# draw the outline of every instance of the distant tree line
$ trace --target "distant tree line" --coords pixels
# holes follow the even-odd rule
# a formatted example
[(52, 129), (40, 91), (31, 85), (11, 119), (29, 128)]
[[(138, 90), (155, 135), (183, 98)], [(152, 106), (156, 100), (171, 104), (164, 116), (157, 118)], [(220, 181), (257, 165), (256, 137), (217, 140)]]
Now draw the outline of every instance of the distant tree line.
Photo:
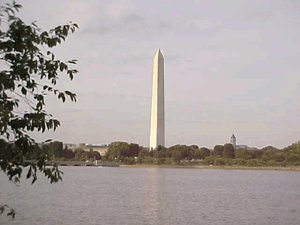
[[(243, 148), (239, 149), (234, 149), (233, 145), (229, 143), (222, 145), (216, 145), (212, 150), (205, 147), (200, 148), (196, 145), (175, 145), (168, 148), (160, 146), (156, 149), (149, 151), (149, 149), (135, 143), (117, 142), (111, 142), (106, 153), (102, 158), (99, 152), (93, 151), (92, 147), (88, 152), (79, 147), (72, 151), (66, 147), (64, 149), (62, 142), (55, 141), (47, 144), (42, 145), (41, 149), (46, 153), (49, 159), (67, 160), (78, 161), (94, 160), (113, 161), (117, 161), (129, 165), (137, 164), (172, 165), (214, 165), (218, 166), (227, 165), (252, 166), (300, 166), (300, 142), (295, 143), (280, 150), (272, 146), (268, 146), (261, 149), (249, 150)], [(29, 155), (28, 159), (34, 159), (35, 155)]]
[[(58, 141), (54, 141), (46, 144), (41, 145), (41, 149), (46, 156), (47, 154), (47, 159), (50, 160), (54, 160), (52, 159), (59, 160), (63, 160), (61, 161), (68, 160), (77, 161), (96, 160), (100, 160), (101, 156), (99, 152), (95, 151), (94, 152), (92, 148), (91, 147), (89, 151), (85, 151), (85, 150), (81, 148), (77, 148), (74, 150), (68, 149), (67, 146), (63, 149), (63, 143)], [(35, 155), (32, 154), (25, 158), (30, 159), (36, 159)]]
[(271, 146), (264, 147), (264, 148), (255, 150), (239, 149), (234, 149), (233, 145), (229, 143), (222, 145), (217, 145), (211, 150), (205, 147), (200, 148), (196, 145), (186, 146), (188, 145), (175, 145), (168, 148), (160, 146), (156, 149), (150, 151), (142, 146), (133, 143), (129, 144), (125, 142), (112, 142), (109, 146), (108, 150), (101, 160), (106, 161), (120, 161), (124, 164), (132, 165), (135, 164), (154, 164), (159, 165), (163, 164), (170, 165), (174, 164), (179, 165), (183, 165), (187, 164), (192, 165), (215, 165), (220, 166), (224, 165), (255, 166), (300, 166), (300, 142), (295, 143), (281, 150)]

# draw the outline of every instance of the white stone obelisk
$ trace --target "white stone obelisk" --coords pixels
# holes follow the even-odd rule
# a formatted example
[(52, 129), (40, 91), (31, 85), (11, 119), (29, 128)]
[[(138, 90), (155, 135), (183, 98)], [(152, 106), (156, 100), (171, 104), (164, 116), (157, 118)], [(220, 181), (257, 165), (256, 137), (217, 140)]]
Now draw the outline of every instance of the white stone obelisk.
[(153, 67), (153, 76), (152, 93), (151, 116), (150, 139), (150, 150), (156, 148), (160, 145), (161, 146), (165, 146), (165, 132), (164, 109), (164, 58), (159, 48), (154, 58)]

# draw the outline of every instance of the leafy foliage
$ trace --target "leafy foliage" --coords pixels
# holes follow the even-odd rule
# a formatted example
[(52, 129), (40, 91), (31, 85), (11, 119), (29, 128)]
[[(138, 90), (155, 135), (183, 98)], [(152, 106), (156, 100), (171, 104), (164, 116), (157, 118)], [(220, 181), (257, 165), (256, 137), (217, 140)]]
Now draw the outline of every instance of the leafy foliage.
[(202, 152), (200, 149), (195, 149), (194, 155), (194, 159), (198, 159), (197, 160), (203, 159)]
[(137, 157), (139, 153), (139, 145), (134, 143), (130, 143), (129, 148), (128, 157)]
[[(196, 145), (187, 146), (185, 145), (175, 145), (168, 148), (162, 147), (150, 151), (140, 145), (137, 159), (130, 156), (131, 152), (130, 148), (133, 144), (129, 144), (125, 142), (113, 142), (110, 146), (111, 147), (102, 160), (117, 161), (121, 160), (123, 164), (127, 164), (131, 165), (137, 163), (164, 165), (180, 164), (183, 165), (206, 165), (225, 166), (223, 165), (232, 166), (246, 166), (250, 167), (257, 166), (296, 166), (300, 165), (300, 142), (291, 145), (281, 150), (275, 148), (271, 146), (266, 147), (261, 150), (234, 149), (232, 144), (218, 145), (215, 146), (214, 150), (210, 150), (207, 148), (203, 147), (199, 149)], [(134, 144), (136, 152), (138, 147)], [(266, 161), (266, 157), (270, 158)]]
[[(41, 171), (45, 176), (49, 178), (51, 183), (61, 180), (61, 176), (62, 172), (58, 170), (57, 165), (50, 169), (45, 167), (46, 154), (39, 148), (34, 140), (29, 133), (33, 131), (43, 132), (46, 130), (56, 130), (61, 123), (44, 110), (45, 102), (45, 96), (51, 94), (55, 95), (64, 102), (68, 96), (71, 101), (76, 101), (76, 94), (69, 91), (61, 91), (54, 88), (61, 73), (67, 74), (71, 80), (78, 71), (69, 67), (73, 64), (76, 64), (76, 60), (72, 60), (65, 62), (58, 60), (50, 49), (65, 41), (70, 32), (74, 32), (78, 28), (77, 24), (73, 23), (55, 27), (49, 31), (44, 31), (34, 23), (28, 25), (15, 15), (21, 9), (21, 5), (14, 3), (1, 6), (0, 19), (1, 23), (0, 38), (0, 59), (6, 67), (0, 71), (0, 167), (14, 183), (18, 183), (24, 167), (29, 167), (26, 177), (27, 179), (32, 178), (32, 184), (37, 180), (37, 170)], [(34, 157), (37, 162), (36, 164), (30, 163), (23, 161), (29, 157)]]
[(142, 147), (141, 146), (138, 154), (138, 162), (141, 163), (144, 161), (145, 157), (149, 156), (149, 151), (145, 149)]
[(175, 163), (179, 163), (182, 159), (190, 160), (194, 158), (194, 155), (195, 149), (185, 145), (176, 145), (169, 148), (172, 153), (172, 158)]
[(46, 154), (51, 157), (52, 156), (56, 158), (59, 158), (63, 156), (63, 143), (59, 141), (54, 141), (52, 142), (46, 143), (42, 145), (42, 150), (44, 154)]
[(223, 151), (224, 158), (235, 158), (235, 153), (233, 145), (229, 143), (228, 143), (224, 145), (224, 153)]
[(0, 215), (3, 214), (6, 209), (9, 209), (9, 213), (8, 211), (7, 216), (11, 216), (12, 218), (13, 219), (14, 219), (16, 214), (15, 210), (11, 208), (7, 205), (2, 205), (0, 208)]
[(268, 147), (264, 147), (262, 150), (262, 159), (266, 161), (271, 160), (272, 160), (275, 154), (279, 153), (280, 150), (272, 146), (267, 146)]
[(222, 145), (215, 145), (214, 148), (214, 156), (218, 156), (218, 155), (222, 157), (223, 156), (224, 146)]
[(235, 158), (239, 158), (244, 159), (246, 160), (251, 159), (261, 158), (263, 153), (263, 151), (261, 150), (248, 150), (244, 148), (239, 148), (241, 149), (235, 149)]
[(104, 157), (106, 159), (109, 161), (112, 161), (117, 160), (117, 161), (121, 160), (125, 157), (130, 157), (131, 155), (130, 146), (128, 143), (124, 142), (112, 142), (109, 146), (107, 151)]
[(210, 156), (210, 150), (207, 148), (203, 147), (201, 148), (200, 149), (200, 150), (202, 154), (202, 159), (203, 159)]
[(285, 160), (290, 163), (294, 163), (292, 164), (297, 165), (300, 161), (300, 142), (296, 142), (298, 143), (295, 143), (283, 149), (284, 154), (285, 156)]

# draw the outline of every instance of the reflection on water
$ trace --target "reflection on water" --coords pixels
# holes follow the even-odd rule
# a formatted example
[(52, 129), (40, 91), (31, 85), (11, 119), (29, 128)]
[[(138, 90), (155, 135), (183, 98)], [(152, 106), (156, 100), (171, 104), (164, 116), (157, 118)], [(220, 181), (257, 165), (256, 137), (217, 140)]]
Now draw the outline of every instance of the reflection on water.
[(158, 191), (159, 193), (158, 186), (159, 188), (158, 181), (158, 170), (154, 168), (150, 168), (143, 171), (143, 176), (149, 178), (146, 180), (145, 178), (142, 183), (143, 187), (142, 192), (142, 196), (143, 206), (140, 214), (142, 218), (141, 222), (146, 224), (147, 222), (150, 224), (157, 224), (158, 222), (158, 208), (159, 210), (158, 203), (159, 205), (158, 196)]
[(148, 178), (142, 181), (142, 205), (141, 209), (138, 213), (141, 217), (141, 223), (145, 224), (149, 221), (149, 224), (157, 224), (158, 216), (158, 211), (157, 213), (158, 205), (158, 173), (157, 169), (151, 169), (151, 168), (143, 171), (143, 177)]
[(22, 180), (21, 187), (17, 187), (7, 180), (4, 174), (0, 174), (0, 204), (8, 204), (17, 210), (17, 218), (13, 221), (5, 216), (0, 216), (0, 224), (239, 224), (299, 224), (300, 216), (300, 173), (288, 171), (253, 171), (231, 170), (181, 169), (135, 168), (119, 168), (63, 167), (64, 174), (63, 181), (51, 186), (45, 178), (39, 177), (37, 183), (32, 186), (27, 180)]
[(171, 208), (169, 205), (169, 200), (164, 196), (166, 195), (164, 187), (165, 185), (165, 171), (155, 168), (148, 168), (143, 170), (143, 175), (146, 179), (143, 182), (142, 196), (143, 206), (140, 212), (141, 220), (141, 224), (172, 224), (171, 219), (171, 211), (170, 213)]

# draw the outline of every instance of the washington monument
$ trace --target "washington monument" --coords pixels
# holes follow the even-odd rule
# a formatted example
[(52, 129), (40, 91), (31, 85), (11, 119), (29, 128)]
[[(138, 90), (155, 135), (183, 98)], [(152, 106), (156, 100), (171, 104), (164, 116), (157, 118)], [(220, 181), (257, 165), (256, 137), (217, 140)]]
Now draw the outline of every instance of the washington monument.
[(156, 148), (160, 145), (161, 146), (165, 146), (165, 132), (164, 109), (164, 58), (159, 48), (154, 58), (153, 67), (153, 76), (152, 93), (151, 116), (150, 139), (150, 150)]

